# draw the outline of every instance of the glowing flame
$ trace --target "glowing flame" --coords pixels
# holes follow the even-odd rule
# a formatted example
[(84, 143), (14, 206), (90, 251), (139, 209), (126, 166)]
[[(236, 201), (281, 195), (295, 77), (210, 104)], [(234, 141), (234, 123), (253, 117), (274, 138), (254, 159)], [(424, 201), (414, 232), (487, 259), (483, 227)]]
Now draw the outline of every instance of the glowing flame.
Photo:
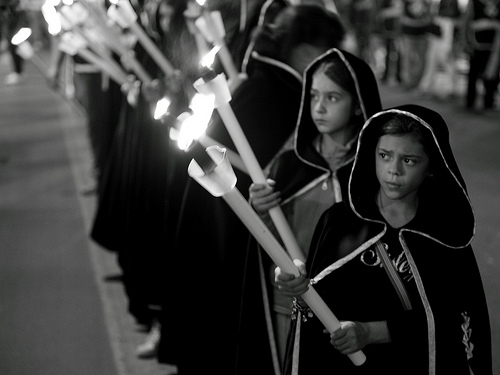
[(60, 19), (58, 13), (56, 9), (53, 1), (51, 2), (48, 0), (41, 7), (42, 14), (45, 20), (48, 25), (48, 32), (52, 35), (56, 35), (60, 32), (62, 27)]
[(200, 63), (203, 67), (209, 68), (213, 65), (216, 56), (221, 47), (220, 46), (216, 46), (210, 50), (201, 60)]
[(203, 7), (206, 3), (206, 0), (196, 0), (196, 1), (198, 4), (199, 5)]
[(215, 106), (214, 101), (215, 97), (212, 95), (207, 95), (196, 93), (190, 104), (190, 109), (192, 110), (193, 114), (183, 121), (180, 115), (177, 119), (182, 122), (178, 137), (178, 147), (182, 150), (186, 150), (190, 145), (204, 134), (206, 130)]
[(15, 45), (19, 45), (25, 41), (29, 38), (32, 32), (31, 28), (22, 27), (13, 37), (12, 36), (11, 43)]
[(164, 97), (158, 101), (156, 105), (154, 116), (155, 120), (159, 119), (168, 113), (168, 110), (171, 103), (171, 102), (170, 98)]

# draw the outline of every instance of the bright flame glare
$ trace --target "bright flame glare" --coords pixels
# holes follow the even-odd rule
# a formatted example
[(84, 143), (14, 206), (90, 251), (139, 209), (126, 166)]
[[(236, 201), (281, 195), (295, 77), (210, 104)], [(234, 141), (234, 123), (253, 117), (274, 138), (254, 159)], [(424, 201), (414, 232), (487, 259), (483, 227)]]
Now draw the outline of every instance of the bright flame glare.
[(178, 147), (182, 150), (186, 150), (190, 145), (204, 134), (206, 130), (215, 106), (214, 99), (216, 98), (212, 95), (206, 95), (197, 93), (193, 98), (190, 105), (190, 109), (192, 110), (193, 114), (183, 121), (178, 136)]
[(62, 0), (62, 2), (63, 4), (71, 6), (72, 5), (74, 1), (72, 0)]
[(171, 103), (171, 102), (170, 98), (164, 97), (158, 101), (156, 105), (154, 116), (155, 120), (159, 119), (168, 113), (168, 110)]
[(11, 41), (12, 44), (17, 45), (18, 45), (27, 40), (30, 36), (32, 32), (31, 28), (22, 27), (12, 38)]
[(61, 30), (61, 22), (55, 6), (46, 1), (42, 6), (41, 9), (42, 14), (45, 20), (48, 25), (48, 32), (52, 35), (57, 35)]
[(197, 0), (195, 1), (199, 4), (197, 5), (204, 6), (206, 4), (206, 0)]
[(208, 68), (212, 66), (214, 62), (216, 56), (221, 47), (222, 46), (215, 46), (201, 59), (200, 63), (203, 67), (207, 67)]

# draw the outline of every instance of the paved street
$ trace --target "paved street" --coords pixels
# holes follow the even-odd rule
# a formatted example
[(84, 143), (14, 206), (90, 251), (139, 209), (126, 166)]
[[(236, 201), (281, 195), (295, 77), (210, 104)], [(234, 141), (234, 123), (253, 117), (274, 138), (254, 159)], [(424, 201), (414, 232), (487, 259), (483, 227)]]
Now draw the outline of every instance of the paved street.
[[(145, 339), (145, 333), (137, 330), (132, 319), (126, 312), (126, 301), (121, 283), (112, 280), (119, 272), (113, 254), (102, 250), (89, 240), (88, 231), (94, 214), (95, 196), (82, 196), (80, 189), (91, 181), (91, 161), (84, 116), (79, 107), (48, 87), (42, 72), (45, 67), (28, 60), (24, 80), (18, 86), (5, 86), (2, 79), (9, 71), (7, 56), (0, 55), (0, 375), (168, 375), (172, 368), (161, 366), (154, 360), (140, 360), (135, 357), (134, 350)], [(468, 188), (477, 218), (477, 234), (473, 244), (483, 277), (489, 305), (493, 333), (494, 373), (500, 375), (500, 233), (500, 112), (476, 115), (465, 111), (460, 99), (448, 100), (425, 99), (396, 87), (380, 86), (384, 107), (413, 103), (428, 106), (440, 112), (449, 125), (452, 146)]]

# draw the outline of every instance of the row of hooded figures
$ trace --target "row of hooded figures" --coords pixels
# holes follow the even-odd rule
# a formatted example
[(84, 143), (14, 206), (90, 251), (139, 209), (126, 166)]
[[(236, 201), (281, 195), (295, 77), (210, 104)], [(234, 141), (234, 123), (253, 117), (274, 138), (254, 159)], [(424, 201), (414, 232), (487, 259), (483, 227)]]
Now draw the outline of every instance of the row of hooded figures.
[[(138, 356), (155, 358), (159, 363), (175, 365), (179, 374), (200, 374), (210, 369), (220, 374), (459, 374), (492, 375), (491, 337), (488, 312), (480, 274), (471, 245), (476, 225), (466, 186), (449, 143), (445, 119), (431, 109), (409, 103), (393, 108), (383, 108), (374, 70), (348, 46), (349, 29), (332, 1), (213, 1), (206, 4), (179, 0), (121, 1), (101, 7), (79, 0), (93, 20), (93, 28), (108, 27), (94, 43), (72, 52), (68, 46), (59, 49), (71, 55), (76, 96), (86, 107), (97, 185), (97, 205), (90, 237), (105, 250), (115, 253), (128, 301), (128, 312), (156, 338), (138, 347)], [(225, 188), (215, 193), (200, 180), (213, 177), (217, 183), (228, 178)], [(121, 29), (101, 21), (111, 12), (126, 25)], [(179, 144), (189, 125), (195, 131), (181, 151)], [(109, 47), (127, 39), (129, 52)], [(101, 39), (110, 39), (107, 55), (99, 49)], [(159, 103), (168, 104), (154, 116)], [(221, 172), (230, 163), (229, 177)], [(205, 66), (199, 62), (210, 55)]]

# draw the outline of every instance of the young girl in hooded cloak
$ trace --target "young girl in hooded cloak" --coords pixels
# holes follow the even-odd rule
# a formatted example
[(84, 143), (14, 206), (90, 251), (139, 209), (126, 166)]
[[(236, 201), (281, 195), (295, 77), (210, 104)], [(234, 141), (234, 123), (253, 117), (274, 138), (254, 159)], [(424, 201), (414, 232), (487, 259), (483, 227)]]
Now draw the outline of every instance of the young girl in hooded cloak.
[[(294, 148), (278, 156), (271, 166), (269, 176), (271, 184), (253, 184), (250, 188), (250, 200), (253, 206), (270, 228), (275, 228), (266, 211), (277, 205), (281, 206), (301, 249), (306, 257), (315, 226), (323, 212), (335, 203), (340, 202), (347, 189), (347, 183), (354, 158), (358, 135), (363, 123), (372, 115), (381, 109), (381, 103), (375, 75), (367, 63), (355, 56), (345, 51), (334, 48), (319, 56), (305, 70), (300, 110), (294, 136)], [(280, 366), (283, 361), (292, 308), (292, 300), (281, 293), (273, 283), (275, 267), (267, 257), (261, 257), (263, 266), (266, 292), (269, 296), (269, 308), (265, 307), (265, 311), (271, 318), (274, 328), (272, 333), (275, 337)]]
[[(284, 294), (298, 297), (312, 284), (341, 322), (341, 327), (329, 336), (317, 318), (309, 315), (299, 297), (295, 300), (297, 311), (287, 355), (285, 374), (440, 374), (469, 375), (492, 374), (491, 337), (488, 312), (482, 281), (471, 244), (475, 231), (475, 220), (466, 187), (450, 147), (446, 123), (437, 112), (415, 105), (407, 105), (377, 113), (366, 122), (360, 134), (356, 156), (348, 187), (348, 205), (336, 204), (324, 214), (316, 228), (306, 265), (298, 278), (277, 271), (276, 280)], [(356, 368), (346, 355), (361, 350), (367, 356), (366, 363)]]

